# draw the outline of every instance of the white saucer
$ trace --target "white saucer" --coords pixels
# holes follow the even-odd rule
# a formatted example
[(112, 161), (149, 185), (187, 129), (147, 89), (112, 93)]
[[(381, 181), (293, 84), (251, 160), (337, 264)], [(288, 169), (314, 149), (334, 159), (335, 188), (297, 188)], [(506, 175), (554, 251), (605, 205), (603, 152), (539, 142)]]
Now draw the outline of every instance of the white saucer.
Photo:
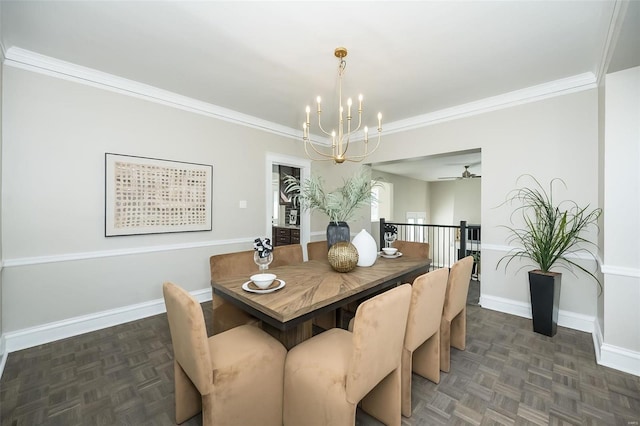
[(388, 255), (383, 252), (379, 252), (379, 254), (381, 257), (391, 259), (401, 257), (403, 254), (400, 252), (395, 253), (397, 254), (392, 255)]
[(248, 281), (246, 282), (242, 285), (242, 289), (249, 292), (261, 294), (270, 293), (278, 290), (284, 287), (285, 286), (285, 282), (284, 281), (280, 279), (276, 279), (280, 284), (276, 286), (265, 289), (255, 289), (248, 286), (252, 283), (252, 281)]

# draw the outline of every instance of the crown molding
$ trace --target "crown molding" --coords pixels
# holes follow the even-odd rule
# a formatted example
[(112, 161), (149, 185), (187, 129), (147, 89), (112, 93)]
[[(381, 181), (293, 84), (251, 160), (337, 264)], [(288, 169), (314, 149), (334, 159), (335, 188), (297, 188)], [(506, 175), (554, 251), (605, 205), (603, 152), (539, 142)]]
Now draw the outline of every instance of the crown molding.
[[(208, 103), (138, 82), (60, 60), (16, 47), (10, 47), (5, 53), (5, 61), (7, 65), (99, 88), (196, 113), (240, 125), (298, 140), (302, 139), (302, 131)], [(589, 72), (514, 91), (480, 100), (386, 124), (384, 134), (398, 133), (496, 110), (598, 87), (595, 74)], [(322, 143), (324, 139), (312, 134), (313, 139)], [(353, 139), (353, 141), (363, 140), (363, 134)]]
[(302, 135), (301, 131), (277, 124), (222, 107), (131, 80), (43, 55), (16, 47), (10, 47), (6, 52), (5, 63), (10, 66), (99, 88), (192, 112), (225, 121), (283, 136), (288, 138), (301, 139)]
[(628, 6), (629, 0), (616, 0), (609, 23), (605, 40), (599, 62), (596, 76), (598, 85), (601, 83), (606, 74), (613, 56), (615, 49), (622, 27)]
[(414, 117), (390, 123), (385, 126), (384, 134), (389, 134), (402, 132), (440, 123), (528, 103), (590, 89), (598, 87), (594, 73), (589, 72), (514, 91), (499, 95)]

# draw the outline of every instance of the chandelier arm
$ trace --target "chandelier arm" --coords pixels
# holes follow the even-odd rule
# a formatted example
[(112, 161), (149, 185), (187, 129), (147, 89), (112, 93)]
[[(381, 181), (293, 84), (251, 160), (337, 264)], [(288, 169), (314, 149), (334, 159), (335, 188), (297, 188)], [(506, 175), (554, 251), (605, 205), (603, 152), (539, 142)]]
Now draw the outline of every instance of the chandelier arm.
[(362, 158), (354, 159), (354, 157), (346, 158), (345, 161), (351, 162), (355, 162), (357, 163), (362, 162), (365, 157), (363, 156), (360, 157)]
[(310, 145), (313, 150), (314, 151), (319, 155), (328, 159), (333, 159), (333, 156), (322, 152), (317, 149), (313, 143), (310, 140), (310, 139), (306, 142), (305, 143), (305, 151), (309, 157), (310, 157), (308, 149), (308, 145)]
[(318, 126), (319, 128), (325, 135), (330, 136), (332, 134), (326, 131), (325, 131), (321, 124), (320, 118), (320, 114), (318, 114)]
[(359, 109), (358, 116), (358, 125), (354, 131), (355, 132), (356, 132), (360, 129), (362, 122), (362, 111), (363, 110)]
[(346, 145), (344, 145), (344, 148), (341, 153), (341, 156), (344, 157), (348, 150), (350, 142), (350, 140), (351, 139), (347, 138)]
[(320, 152), (316, 151), (318, 154), (322, 156), (322, 158), (315, 158), (311, 155), (307, 149), (307, 145), (305, 143), (305, 152), (309, 158), (313, 161), (330, 161), (335, 159), (331, 156), (324, 154)]
[(365, 150), (364, 154), (360, 155), (355, 155), (349, 158), (344, 159), (347, 161), (359, 162), (362, 161), (365, 157), (373, 153), (377, 150), (380, 145), (381, 137), (381, 131), (379, 131), (377, 140), (376, 145), (373, 150), (369, 151), (368, 152), (368, 147), (366, 143), (365, 145)]

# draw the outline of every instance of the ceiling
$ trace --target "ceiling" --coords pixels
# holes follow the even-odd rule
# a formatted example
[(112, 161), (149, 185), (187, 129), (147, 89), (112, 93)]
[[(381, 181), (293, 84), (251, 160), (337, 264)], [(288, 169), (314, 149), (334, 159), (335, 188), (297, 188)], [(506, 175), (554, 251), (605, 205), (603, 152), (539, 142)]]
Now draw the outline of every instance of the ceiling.
[[(403, 123), (463, 105), (533, 87), (544, 88), (550, 82), (563, 85), (595, 83), (607, 63), (622, 68), (640, 64), (639, 2), (593, 1), (358, 1), (273, 2), (175, 1), (1, 1), (1, 43), (7, 59), (16, 61), (18, 48), (135, 81), (253, 117), (300, 133), (305, 109), (320, 94), (325, 102), (323, 123), (332, 123), (331, 105), (337, 105), (335, 47), (344, 46), (349, 50), (344, 86), (345, 96), (364, 95), (364, 124), (375, 127), (377, 111), (383, 113), (383, 129), (388, 132), (402, 127)], [(422, 175), (413, 171), (414, 177), (429, 180), (462, 174), (462, 165), (480, 162), (478, 152), (437, 159), (442, 168), (419, 166), (417, 160), (401, 166), (400, 170), (432, 170), (439, 175)], [(610, 39), (619, 39), (620, 52), (610, 50)], [(393, 171), (393, 164), (380, 165), (381, 170)]]

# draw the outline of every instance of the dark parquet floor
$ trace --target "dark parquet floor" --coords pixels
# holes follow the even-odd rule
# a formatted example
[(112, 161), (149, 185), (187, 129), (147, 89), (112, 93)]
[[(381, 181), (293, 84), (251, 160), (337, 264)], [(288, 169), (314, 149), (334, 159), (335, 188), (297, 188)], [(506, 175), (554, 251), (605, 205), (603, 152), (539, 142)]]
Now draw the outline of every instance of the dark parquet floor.
[[(596, 365), (591, 334), (559, 327), (557, 335), (552, 338), (532, 333), (530, 320), (483, 309), (471, 301), (467, 313), (467, 348), (464, 352), (452, 349), (452, 371), (443, 374), (438, 385), (416, 375), (413, 379), (413, 416), (402, 420), (402, 425), (607, 425), (638, 426), (640, 421), (640, 378)], [(163, 314), (9, 354), (0, 385), (0, 425), (174, 425), (172, 346), (166, 318)], [(380, 424), (359, 410), (355, 424), (364, 426)], [(211, 316), (210, 303), (203, 303), (203, 310), (209, 324)], [(201, 416), (188, 420), (184, 425), (201, 425)]]

